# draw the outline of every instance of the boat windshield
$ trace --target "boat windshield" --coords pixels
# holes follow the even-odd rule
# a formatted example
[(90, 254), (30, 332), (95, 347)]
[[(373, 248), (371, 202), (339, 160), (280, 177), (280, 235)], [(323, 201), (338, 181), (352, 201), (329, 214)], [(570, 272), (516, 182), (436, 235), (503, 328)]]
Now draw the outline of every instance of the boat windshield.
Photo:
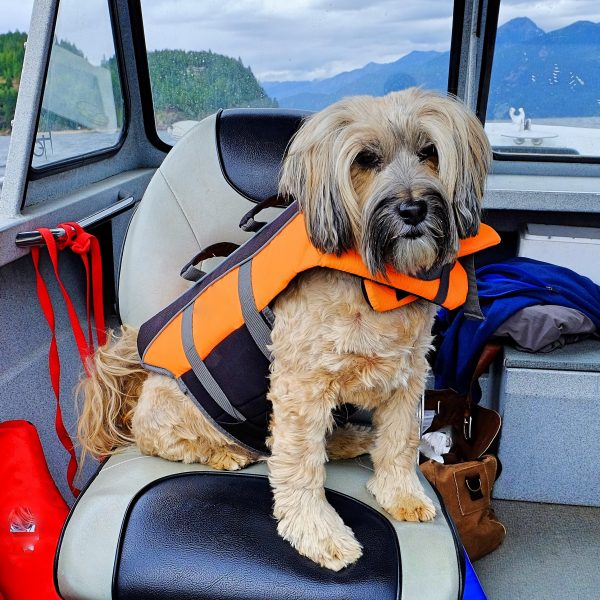
[(197, 121), (221, 108), (236, 107), (274, 107), (319, 110), (345, 96), (360, 94), (380, 96), (392, 91), (417, 86), (445, 92), (447, 88), (453, 9), (452, 0), (438, 1), (434, 13), (419, 1), (391, 2), (308, 2), (301, 0), (274, 2), (268, 0), (228, 2), (212, 1), (178, 4), (180, 11), (175, 11), (172, 4), (159, 0), (141, 0), (157, 131), (163, 140), (173, 144)]

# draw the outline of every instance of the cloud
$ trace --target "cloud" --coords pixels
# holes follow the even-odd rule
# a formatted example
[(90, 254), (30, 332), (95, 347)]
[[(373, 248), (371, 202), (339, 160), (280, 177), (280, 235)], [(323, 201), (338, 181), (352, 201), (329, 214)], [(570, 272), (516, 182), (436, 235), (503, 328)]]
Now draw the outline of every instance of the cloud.
[[(450, 0), (377, 0), (370, 2), (362, 0), (141, 0), (148, 50), (167, 48), (191, 50), (210, 50), (243, 60), (262, 81), (323, 78), (373, 62), (391, 62), (414, 50), (449, 50), (453, 4)], [(61, 0), (63, 14), (60, 35), (77, 44), (94, 63), (112, 52), (110, 35), (99, 25), (103, 20), (98, 11), (105, 11), (105, 0)], [(501, 0), (500, 24), (519, 16), (527, 16), (546, 31), (562, 27), (579, 19), (600, 21), (600, 3), (596, 0)], [(0, 31), (27, 29), (33, 0), (8, 1), (0, 14)]]
[(32, 12), (33, 0), (20, 0), (16, 2), (5, 1), (0, 12), (0, 33), (4, 32), (17, 30), (22, 31), (28, 31)]
[(436, 0), (436, 15), (432, 17), (430, 8), (425, 18), (421, 0), (406, 0), (402, 3), (386, 0), (367, 3), (350, 0), (339, 2), (297, 0), (293, 2), (256, 1), (251, 3), (233, 0), (225, 3), (209, 0), (201, 3), (185, 0), (170, 3), (169, 8), (162, 0), (144, 0), (142, 6), (149, 49), (176, 47), (199, 50), (206, 49), (240, 58), (263, 80), (311, 79), (330, 76), (341, 71), (359, 67), (369, 62), (390, 62), (414, 50), (446, 50), (450, 47), (452, 4), (445, 0)]

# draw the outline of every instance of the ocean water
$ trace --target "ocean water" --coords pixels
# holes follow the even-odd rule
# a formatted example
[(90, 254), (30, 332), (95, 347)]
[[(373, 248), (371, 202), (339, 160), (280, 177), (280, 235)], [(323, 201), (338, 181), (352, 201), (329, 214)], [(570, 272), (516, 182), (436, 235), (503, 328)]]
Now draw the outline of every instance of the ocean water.
[[(53, 137), (53, 149), (46, 143), (46, 153), (39, 156), (34, 157), (34, 166), (39, 166), (99, 149), (112, 147), (118, 140), (118, 133), (82, 132), (54, 132)], [(580, 117), (576, 118), (556, 118), (534, 119), (534, 125), (569, 127), (592, 130), (600, 129), (600, 117)], [(6, 135), (0, 135), (0, 178), (4, 177), (10, 137)], [(168, 132), (160, 132), (160, 136), (167, 141), (174, 143)], [(488, 124), (499, 124), (503, 123), (510, 124), (509, 120), (496, 121), (491, 119)], [(600, 140), (600, 132), (598, 134)]]
[[(34, 167), (40, 167), (62, 160), (98, 150), (112, 147), (119, 141), (120, 131), (112, 132), (87, 132), (76, 131), (72, 132), (52, 132), (52, 143), (48, 140), (36, 144), (35, 152), (32, 163)], [(0, 136), (0, 177), (4, 177), (10, 139), (10, 136)]]

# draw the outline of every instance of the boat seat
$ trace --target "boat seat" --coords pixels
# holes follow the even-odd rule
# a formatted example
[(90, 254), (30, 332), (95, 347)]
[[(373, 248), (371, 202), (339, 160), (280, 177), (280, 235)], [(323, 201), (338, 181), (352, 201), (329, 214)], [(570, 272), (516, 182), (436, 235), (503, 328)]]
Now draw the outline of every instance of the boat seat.
[(256, 464), (236, 473), (216, 471), (203, 465), (187, 465), (142, 455), (132, 447), (109, 458), (80, 496), (70, 514), (60, 539), (55, 566), (56, 587), (62, 598), (72, 600), (159, 600), (288, 600), (293, 597), (324, 600), (456, 600), (462, 598), (465, 565), (463, 551), (433, 489), (420, 473), (421, 482), (438, 511), (433, 523), (398, 522), (388, 518), (365, 487), (373, 470), (367, 457), (327, 464), (327, 497), (364, 546), (363, 558), (338, 573), (320, 567), (300, 555), (277, 535), (265, 462)]
[[(257, 202), (276, 196), (280, 166), (287, 144), (308, 112), (284, 109), (228, 109), (206, 118), (188, 132), (173, 148), (154, 175), (129, 225), (120, 262), (118, 285), (119, 314), (123, 323), (138, 327), (187, 290), (191, 284), (180, 276), (181, 268), (203, 248), (215, 243), (225, 241), (241, 244), (254, 234), (239, 229), (240, 218)], [(260, 217), (270, 221), (277, 215), (279, 208), (262, 210)], [(212, 270), (218, 263), (219, 259), (209, 259), (201, 266), (204, 271)]]

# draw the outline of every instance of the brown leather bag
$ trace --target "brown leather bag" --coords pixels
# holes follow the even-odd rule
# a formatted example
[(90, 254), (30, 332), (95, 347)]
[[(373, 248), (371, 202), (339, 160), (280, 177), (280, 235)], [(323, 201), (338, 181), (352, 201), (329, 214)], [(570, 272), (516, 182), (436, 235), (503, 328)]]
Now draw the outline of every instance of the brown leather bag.
[(473, 396), (479, 389), (479, 378), (487, 370), (502, 348), (500, 344), (488, 343), (483, 350), (471, 379), (469, 394), (461, 394), (451, 389), (425, 391), (425, 410), (434, 410), (436, 414), (427, 432), (435, 431), (450, 424), (453, 429), (453, 446), (451, 452), (444, 457), (446, 464), (467, 460), (477, 459), (489, 450), (496, 439), (501, 427), (501, 417), (496, 411), (480, 406), (472, 401)]
[(426, 477), (437, 489), (443, 498), (445, 506), (457, 527), (458, 533), (471, 561), (475, 561), (496, 549), (503, 542), (507, 530), (497, 519), (491, 507), (491, 493), (496, 474), (497, 464), (496, 458), (487, 454), (481, 460), (471, 461), (448, 465), (429, 460), (421, 465), (421, 469)]
[(501, 345), (489, 343), (484, 347), (472, 378), (469, 393), (462, 395), (453, 390), (427, 390), (425, 397), (425, 409), (437, 411), (432, 424), (427, 431), (434, 431), (449, 425), (453, 428), (453, 445), (450, 452), (443, 456), (444, 464), (429, 460), (419, 465), (425, 476), (436, 488), (442, 497), (445, 505), (456, 525), (460, 537), (471, 560), (474, 561), (491, 552), (501, 544), (506, 534), (506, 529), (496, 518), (491, 506), (491, 493), (497, 475), (498, 463), (494, 456), (486, 455), (498, 435), (501, 425), (501, 417), (497, 412), (480, 406), (473, 402), (473, 395), (478, 389), (478, 380), (501, 350)]

